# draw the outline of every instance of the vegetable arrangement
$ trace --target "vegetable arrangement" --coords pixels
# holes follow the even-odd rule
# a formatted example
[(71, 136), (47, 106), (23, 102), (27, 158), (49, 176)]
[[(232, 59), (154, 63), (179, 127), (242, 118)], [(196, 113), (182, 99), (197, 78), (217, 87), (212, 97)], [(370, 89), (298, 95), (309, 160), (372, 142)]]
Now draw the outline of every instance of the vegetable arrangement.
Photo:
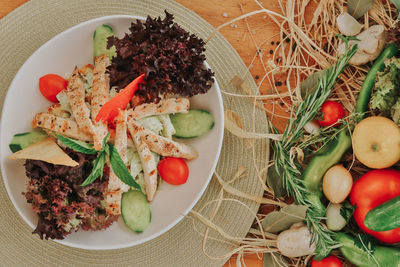
[[(265, 107), (268, 115), (276, 126), (270, 126), (273, 136), (268, 136), (272, 143), (273, 157), (265, 163), (268, 168), (267, 186), (264, 190), (265, 198), (259, 199), (241, 192), (235, 195), (264, 204), (257, 214), (253, 227), (246, 238), (240, 240), (241, 246), (235, 247), (240, 263), (241, 253), (254, 252), (264, 252), (264, 266), (309, 266), (310, 261), (315, 264), (321, 261), (323, 266), (329, 266), (334, 255), (339, 257), (345, 267), (350, 262), (372, 266), (385, 266), (390, 263), (398, 266), (397, 254), (388, 255), (399, 249), (392, 243), (384, 243), (364, 231), (360, 226), (366, 219), (359, 216), (360, 211), (355, 203), (350, 201), (354, 187), (362, 175), (368, 174), (372, 168), (395, 170), (399, 169), (398, 154), (399, 143), (397, 120), (400, 113), (396, 105), (398, 98), (398, 47), (400, 39), (400, 23), (396, 22), (399, 5), (398, 1), (363, 0), (321, 1), (310, 1), (304, 0), (288, 1), (278, 0), (278, 9), (271, 9), (260, 1), (255, 1), (259, 8), (223, 24), (217, 30), (239, 20), (258, 15), (262, 13), (280, 28), (279, 37), (267, 42), (271, 37), (271, 32), (260, 44), (257, 37), (251, 39), (257, 49), (254, 57), (265, 63), (266, 50), (271, 56), (263, 68), (259, 85), (261, 96), (253, 95), (235, 77), (230, 83), (243, 89), (248, 94), (235, 96), (250, 98), (259, 107), (255, 100), (266, 100)], [(397, 226), (394, 204), (398, 203), (395, 199), (370, 209), (372, 220), (385, 230)], [(378, 214), (386, 216), (390, 210), (392, 224), (375, 219)], [(289, 116), (284, 129), (276, 117)], [(294, 230), (301, 226), (296, 223), (306, 223), (308, 232)], [(251, 135), (239, 134), (230, 127), (226, 128), (236, 135), (245, 139)], [(254, 34), (250, 21), (245, 21), (250, 34)], [(206, 225), (220, 232), (220, 229), (206, 221)], [(234, 192), (219, 179), (226, 191)], [(238, 242), (235, 238), (226, 237), (232, 242)], [(271, 213), (269, 205), (273, 205), (275, 210)], [(263, 94), (264, 89), (273, 93)], [(283, 204), (282, 197), (289, 197)], [(361, 200), (370, 198), (360, 195)], [(282, 261), (282, 255), (289, 257)], [(361, 263), (360, 258), (368, 259)], [(305, 245), (304, 240), (311, 240)], [(372, 107), (376, 101), (377, 108)], [(340, 262), (332, 261), (340, 266)]]
[[(171, 138), (199, 138), (213, 129), (214, 119), (209, 111), (195, 109), (189, 110), (191, 100), (182, 97), (208, 92), (213, 82), (211, 70), (204, 67), (204, 42), (173, 23), (173, 16), (167, 12), (164, 20), (147, 17), (144, 27), (140, 21), (131, 24), (131, 32), (139, 31), (146, 38), (147, 52), (164, 53), (171, 50), (166, 46), (172, 43), (179, 46), (177, 54), (179, 61), (174, 56), (160, 55), (157, 67), (146, 62), (141, 69), (132, 69), (133, 73), (126, 74), (121, 66), (128, 64), (141, 65), (143, 57), (134, 55), (145, 53), (142, 42), (126, 42), (129, 35), (119, 40), (109, 25), (99, 25), (93, 33), (93, 45), (94, 65), (88, 64), (78, 70), (76, 66), (68, 80), (53, 73), (39, 78), (39, 90), (46, 99), (55, 103), (42, 112), (34, 116), (31, 127), (43, 130), (15, 135), (10, 144), (12, 154), (9, 159), (24, 159), (29, 184), (25, 197), (40, 218), (35, 232), (42, 238), (61, 239), (80, 227), (86, 230), (99, 230), (107, 228), (121, 215), (127, 227), (137, 233), (144, 232), (151, 222), (151, 202), (156, 195), (161, 180), (173, 185), (184, 185), (189, 178), (189, 169), (185, 160), (195, 160), (199, 154), (194, 148)], [(175, 75), (182, 78), (176, 85), (180, 88), (171, 88), (171, 78)], [(124, 84), (124, 88), (110, 88), (109, 77), (114, 83)], [(127, 55), (127, 49), (134, 53)], [(169, 69), (174, 64), (173, 70)]]
[(278, 174), (283, 180), (283, 186), (289, 195), (293, 196), (296, 203), (302, 205), (309, 205), (306, 215), (306, 221), (313, 234), (313, 241), (316, 245), (316, 251), (318, 258), (322, 258), (328, 255), (331, 249), (335, 244), (332, 234), (328, 229), (321, 224), (321, 219), (325, 213), (325, 208), (320, 199), (321, 197), (320, 183), (324, 174), (328, 169), (339, 161), (341, 157), (351, 146), (351, 141), (346, 128), (341, 128), (341, 131), (321, 150), (313, 158), (302, 175), (300, 163), (298, 163), (293, 166), (286, 163), (290, 162), (289, 149), (296, 144), (298, 139), (304, 134), (304, 126), (315, 117), (320, 108), (330, 95), (330, 91), (335, 84), (337, 78), (347, 65), (348, 61), (356, 52), (358, 46), (354, 46), (350, 50), (349, 48), (343, 58), (339, 59), (336, 65), (326, 70), (324, 74), (321, 78), (316, 89), (313, 93), (307, 95), (304, 101), (300, 103), (296, 110), (296, 117), (290, 121), (283, 134), (282, 141), (274, 142), (274, 155), (275, 169)]
[[(398, 210), (400, 202), (400, 173), (396, 168), (400, 158), (400, 129), (398, 125), (400, 115), (398, 101), (400, 81), (398, 43), (393, 42), (385, 44), (385, 31), (383, 26), (375, 25), (360, 33), (360, 25), (352, 14), (349, 5), (349, 13), (341, 14), (338, 18), (338, 28), (344, 35), (357, 37), (340, 37), (342, 41), (338, 48), (340, 57), (334, 66), (316, 73), (305, 81), (302, 90), (304, 100), (293, 106), (291, 111), (292, 117), (288, 122), (281, 141), (274, 141), (273, 149), (274, 153), (271, 174), (276, 179), (281, 179), (281, 185), (275, 183), (274, 191), (280, 196), (283, 189), (297, 204), (308, 207), (303, 220), (307, 223), (307, 234), (303, 234), (301, 238), (296, 236), (297, 222), (289, 229), (278, 234), (278, 248), (281, 254), (288, 257), (315, 255), (310, 266), (342, 266), (340, 259), (330, 253), (337, 248), (347, 260), (358, 266), (400, 266), (400, 250), (389, 245), (400, 242), (400, 214)], [(363, 65), (373, 60), (357, 98), (354, 112), (346, 115), (341, 103), (329, 99), (331, 90), (335, 85), (335, 81), (348, 65)], [(355, 159), (365, 167), (361, 177), (348, 165), (341, 164), (354, 152)], [(263, 225), (264, 231), (269, 231), (267, 222), (272, 223), (268, 214)], [(292, 152), (301, 149), (304, 154), (300, 157), (293, 156)], [(309, 244), (303, 244), (300, 240), (310, 240)], [(320, 128), (312, 121), (318, 121)]]

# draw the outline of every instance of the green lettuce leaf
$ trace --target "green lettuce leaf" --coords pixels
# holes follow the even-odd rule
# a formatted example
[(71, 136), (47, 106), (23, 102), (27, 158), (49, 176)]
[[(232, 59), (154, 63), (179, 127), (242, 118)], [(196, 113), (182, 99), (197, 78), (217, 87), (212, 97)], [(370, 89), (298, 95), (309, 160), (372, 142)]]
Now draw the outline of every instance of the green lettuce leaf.
[(386, 66), (383, 72), (378, 73), (375, 85), (375, 90), (371, 98), (370, 104), (372, 109), (381, 112), (383, 116), (391, 117), (394, 121), (398, 123), (400, 115), (398, 110), (400, 107), (399, 99), (400, 81), (400, 58), (392, 58), (385, 61)]

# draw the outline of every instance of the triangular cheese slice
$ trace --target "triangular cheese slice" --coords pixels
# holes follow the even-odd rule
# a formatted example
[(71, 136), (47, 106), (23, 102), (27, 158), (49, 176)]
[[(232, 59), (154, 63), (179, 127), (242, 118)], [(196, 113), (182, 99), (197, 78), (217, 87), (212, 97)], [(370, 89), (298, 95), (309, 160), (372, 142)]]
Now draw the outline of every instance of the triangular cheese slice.
[(80, 165), (67, 155), (56, 143), (52, 138), (48, 138), (41, 141), (30, 145), (24, 149), (16, 152), (7, 158), (14, 159), (28, 159), (41, 160), (50, 163), (58, 165), (71, 166), (75, 166)]

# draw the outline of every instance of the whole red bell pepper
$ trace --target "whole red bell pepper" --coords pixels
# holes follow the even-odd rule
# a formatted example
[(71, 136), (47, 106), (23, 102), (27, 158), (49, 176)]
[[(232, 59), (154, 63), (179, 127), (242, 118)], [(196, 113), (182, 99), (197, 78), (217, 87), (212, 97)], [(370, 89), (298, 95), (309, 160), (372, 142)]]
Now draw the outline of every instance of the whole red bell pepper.
[[(350, 201), (353, 206), (357, 205), (354, 214), (354, 218), (359, 227), (365, 232), (373, 236), (382, 242), (389, 243), (395, 243), (400, 242), (400, 227), (392, 230), (377, 232), (379, 231), (374, 231), (366, 227), (364, 223), (365, 218), (368, 212), (379, 205), (387, 201), (400, 195), (400, 171), (392, 169), (383, 169), (379, 170), (373, 170), (368, 172), (354, 183), (350, 196)], [(384, 217), (379, 219), (385, 219)]]

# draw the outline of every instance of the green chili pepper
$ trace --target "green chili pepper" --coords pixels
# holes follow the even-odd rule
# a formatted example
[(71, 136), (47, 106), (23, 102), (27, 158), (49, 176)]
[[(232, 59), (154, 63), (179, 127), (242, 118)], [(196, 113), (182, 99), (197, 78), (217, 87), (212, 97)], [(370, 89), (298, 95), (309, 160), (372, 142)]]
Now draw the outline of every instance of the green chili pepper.
[(328, 169), (333, 166), (339, 162), (343, 155), (351, 146), (351, 140), (348, 129), (344, 126), (337, 135), (324, 146), (321, 150), (314, 155), (304, 172), (303, 178), (306, 189), (311, 193), (307, 199), (321, 211), (321, 216), (324, 216), (325, 209), (320, 200), (321, 194), (321, 180), (323, 176)]
[(367, 110), (368, 106), (371, 96), (372, 90), (374, 86), (377, 73), (384, 70), (385, 66), (384, 62), (386, 58), (390, 58), (394, 56), (398, 51), (398, 49), (395, 43), (392, 43), (383, 50), (370, 69), (364, 81), (357, 100), (356, 105), (356, 112), (358, 115), (357, 119), (360, 121), (365, 117), (365, 111)]
[(376, 207), (369, 212), (367, 214), (364, 222), (366, 227), (374, 231), (386, 231), (395, 229), (400, 227), (400, 196), (391, 199)]
[(336, 234), (336, 240), (342, 245), (339, 249), (344, 256), (348, 260), (352, 263), (359, 267), (400, 267), (400, 249), (389, 247), (380, 246), (376, 246), (371, 254), (355, 245), (355, 240), (350, 235), (340, 232)]

